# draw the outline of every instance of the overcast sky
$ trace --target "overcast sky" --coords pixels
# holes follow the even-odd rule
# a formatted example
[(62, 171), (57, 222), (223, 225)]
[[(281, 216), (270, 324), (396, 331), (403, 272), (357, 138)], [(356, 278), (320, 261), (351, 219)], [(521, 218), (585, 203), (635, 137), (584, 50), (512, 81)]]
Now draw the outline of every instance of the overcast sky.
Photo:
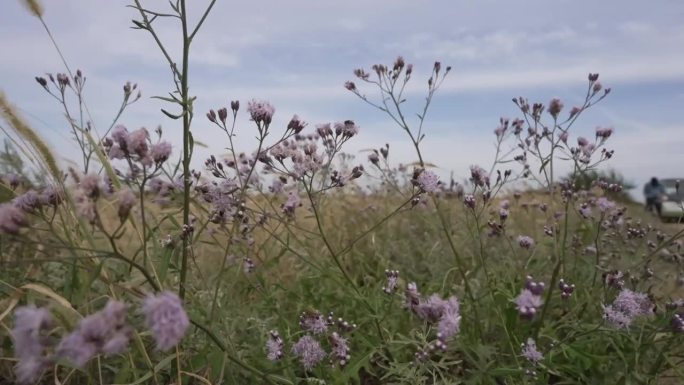
[[(398, 54), (415, 65), (410, 99), (419, 103), (434, 60), (453, 67), (428, 117), (424, 144), (427, 160), (439, 166), (442, 173), (466, 177), (469, 164), (492, 164), (495, 129), (500, 116), (518, 117), (511, 99), (519, 95), (545, 102), (556, 96), (564, 100), (567, 109), (581, 102), (588, 72), (600, 72), (602, 83), (614, 90), (609, 97), (577, 123), (575, 135), (592, 136), (596, 126), (613, 126), (617, 132), (608, 146), (616, 151), (611, 166), (639, 185), (651, 176), (684, 177), (684, 77), (684, 2), (677, 0), (647, 1), (511, 1), (343, 0), (233, 1), (219, 0), (192, 48), (190, 89), (198, 98), (196, 103), (195, 138), (211, 145), (211, 153), (221, 153), (226, 141), (203, 117), (208, 109), (229, 105), (230, 100), (268, 99), (276, 108), (274, 127), (283, 127), (295, 112), (314, 127), (316, 123), (353, 119), (361, 126), (361, 133), (347, 150), (365, 158), (360, 150), (389, 143), (395, 162), (415, 161), (407, 142), (391, 121), (342, 88), (345, 80), (353, 80), (352, 69), (379, 63), (390, 64)], [(148, 33), (131, 29), (131, 19), (138, 18), (135, 10), (126, 7), (127, 1), (99, 0), (61, 0), (45, 2), (45, 18), (71, 66), (82, 69), (87, 78), (86, 99), (97, 127), (108, 127), (120, 101), (122, 85), (129, 80), (138, 84), (144, 98), (128, 110), (120, 122), (131, 128), (163, 126), (165, 135), (180, 150), (180, 125), (158, 112), (164, 103), (148, 97), (171, 91), (169, 68)], [(69, 156), (69, 131), (58, 106), (35, 82), (34, 76), (65, 71), (40, 22), (29, 14), (18, 0), (4, 0), (0, 6), (0, 87), (64, 158)], [(159, 23), (159, 33), (179, 62), (179, 27), (172, 21)], [(251, 127), (244, 114), (241, 123), (242, 143), (250, 153)], [(192, 21), (199, 17), (207, 1), (188, 1)], [(168, 2), (146, 0), (142, 5), (160, 11), (167, 11)], [(198, 162), (209, 152), (201, 151)]]

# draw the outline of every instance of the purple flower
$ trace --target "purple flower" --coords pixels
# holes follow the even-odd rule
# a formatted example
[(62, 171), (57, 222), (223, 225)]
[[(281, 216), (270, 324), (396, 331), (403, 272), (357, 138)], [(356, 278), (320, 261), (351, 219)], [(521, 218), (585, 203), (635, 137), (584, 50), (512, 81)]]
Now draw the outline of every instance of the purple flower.
[(611, 305), (603, 306), (604, 310), (604, 318), (613, 326), (620, 329), (625, 329), (629, 327), (636, 317), (647, 316), (653, 314), (653, 304), (646, 294), (634, 292), (628, 289), (622, 289)]
[(172, 150), (172, 145), (165, 141), (161, 141), (151, 147), (150, 151), (150, 155), (155, 163), (159, 165), (168, 160), (171, 154)]
[(534, 247), (535, 246), (535, 242), (534, 241), (531, 237), (523, 235), (519, 235), (517, 239), (518, 243), (522, 248), (526, 249), (530, 249)]
[(87, 197), (91, 199), (97, 199), (100, 195), (102, 191), (101, 180), (99, 175), (95, 174), (87, 174), (81, 178), (80, 183), (80, 188)]
[(397, 270), (385, 270), (385, 275), (387, 279), (387, 285), (383, 287), (383, 291), (388, 294), (392, 294), (393, 293), (398, 289), (398, 285), (399, 271)]
[(536, 342), (532, 338), (528, 338), (527, 342), (522, 345), (522, 356), (526, 359), (532, 364), (536, 364), (542, 360), (543, 360), (543, 355), (537, 348)]
[(133, 206), (135, 205), (137, 198), (134, 192), (130, 189), (122, 189), (117, 192), (118, 204), (118, 213), (119, 219), (123, 222), (128, 216)]
[(466, 194), (464, 198), (464, 204), (468, 207), (472, 209), (474, 209), (476, 205), (476, 199), (474, 195), (470, 194)]
[(605, 197), (600, 197), (596, 200), (596, 204), (600, 211), (604, 213), (608, 212), (616, 208), (616, 203), (610, 200)]
[(181, 340), (190, 324), (189, 319), (182, 305), (180, 298), (173, 292), (165, 291), (155, 296), (149, 295), (143, 302), (142, 310), (145, 315), (147, 328), (150, 329), (157, 344), (157, 350), (165, 351), (178, 344)]
[(291, 217), (295, 215), (295, 209), (301, 205), (301, 200), (298, 193), (295, 191), (290, 191), (288, 194), (288, 198), (286, 202), (282, 205), (283, 212), (287, 215)]
[(458, 300), (455, 296), (451, 296), (446, 302), (443, 308), (442, 315), (439, 321), (437, 338), (444, 342), (450, 339), (459, 333), (461, 317), (460, 312), (460, 305)]
[(292, 352), (300, 361), (305, 370), (309, 371), (322, 361), (326, 355), (319, 342), (309, 335), (304, 335), (292, 346)]
[(349, 353), (350, 350), (347, 339), (341, 336), (337, 332), (333, 332), (330, 337), (330, 343), (332, 347), (331, 354), (335, 360), (340, 366), (344, 366), (350, 361), (351, 357)]
[(14, 206), (20, 209), (25, 212), (32, 212), (40, 210), (42, 203), (41, 197), (39, 193), (33, 190), (29, 190), (23, 194), (16, 197), (12, 202)]
[(520, 315), (528, 317), (533, 317), (536, 313), (538, 308), (542, 306), (543, 301), (540, 295), (534, 294), (531, 290), (527, 289), (523, 289), (520, 294), (516, 299), (515, 302)]
[(57, 347), (56, 352), (57, 356), (71, 362), (77, 367), (83, 367), (90, 359), (99, 354), (113, 355), (122, 353), (126, 350), (130, 336), (131, 330), (126, 321), (126, 304), (111, 299), (103, 309), (81, 320), (77, 328), (70, 334), (63, 338)]
[(552, 116), (552, 117), (557, 118), (558, 115), (561, 111), (564, 106), (564, 105), (560, 99), (556, 98), (553, 98), (549, 104), (548, 111)]
[(283, 356), (283, 346), (284, 344), (282, 339), (279, 334), (276, 330), (271, 330), (269, 333), (269, 337), (266, 344), (267, 354), (267, 358), (272, 361), (280, 360)]
[(410, 283), (407, 290), (407, 304), (418, 317), (430, 323), (437, 323), (437, 337), (440, 347), (446, 348), (446, 341), (452, 339), (459, 332), (461, 319), (459, 302), (456, 296), (452, 296), (445, 300), (441, 298), (438, 294), (434, 294), (426, 299), (421, 297), (414, 282)]
[(302, 328), (304, 330), (315, 335), (321, 334), (326, 332), (328, 328), (326, 321), (322, 314), (317, 311), (308, 311), (310, 312), (305, 312), (300, 315), (300, 325)]
[(133, 154), (137, 155), (141, 160), (147, 157), (149, 149), (148, 145), (149, 137), (149, 133), (144, 127), (129, 133), (125, 139), (126, 149), (129, 154)]
[(14, 326), (10, 333), (14, 343), (15, 356), (20, 360), (15, 368), (15, 372), (18, 382), (23, 383), (32, 383), (36, 382), (47, 363), (44, 353), (45, 347), (44, 338), (40, 333), (46, 331), (52, 326), (52, 318), (50, 313), (44, 308), (37, 308), (33, 306), (24, 306), (16, 309), (14, 315)]
[(16, 207), (10, 203), (4, 203), (0, 205), (0, 232), (11, 234), (17, 234), (20, 228), (28, 225), (28, 220), (25, 213), (20, 209)]
[(429, 192), (433, 192), (437, 190), (438, 185), (439, 181), (439, 177), (434, 173), (427, 170), (423, 170), (418, 176), (417, 181), (420, 188), (424, 191)]
[(271, 104), (265, 101), (258, 101), (254, 99), (248, 102), (248, 111), (250, 115), (252, 120), (258, 124), (264, 123), (262, 124), (268, 125), (271, 123), (272, 119), (275, 109)]
[(350, 138), (353, 136), (357, 135), (359, 131), (359, 127), (355, 123), (355, 122), (351, 120), (347, 120), (343, 122), (336, 122), (334, 125), (335, 131), (338, 136), (341, 135), (346, 138)]
[(485, 186), (489, 186), (490, 184), (489, 174), (482, 168), (476, 165), (470, 166), (471, 176), (471, 181), (477, 186), (481, 187)]
[(596, 131), (596, 136), (597, 138), (601, 138), (603, 140), (608, 139), (612, 134), (614, 130), (610, 127), (602, 128), (597, 126)]

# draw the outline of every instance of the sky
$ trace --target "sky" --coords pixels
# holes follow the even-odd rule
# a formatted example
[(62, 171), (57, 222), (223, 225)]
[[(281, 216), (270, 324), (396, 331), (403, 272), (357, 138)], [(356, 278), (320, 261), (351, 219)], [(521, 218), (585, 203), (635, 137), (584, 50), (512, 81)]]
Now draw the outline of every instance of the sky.
[[(572, 136), (592, 136), (597, 125), (616, 129), (607, 146), (616, 153), (606, 167), (619, 171), (630, 181), (640, 186), (651, 177), (684, 177), (684, 120), (679, 116), (684, 104), (684, 2), (678, 0), (638, 1), (531, 0), (527, 1), (328, 0), (246, 1), (219, 0), (191, 47), (190, 89), (197, 96), (194, 138), (210, 146), (195, 153), (198, 168), (209, 153), (225, 154), (226, 137), (203, 116), (211, 108), (229, 106), (230, 100), (240, 100), (244, 107), (251, 98), (269, 100), (276, 108), (272, 130), (283, 129), (294, 113), (309, 123), (308, 130), (320, 123), (353, 119), (362, 129), (345, 150), (365, 159), (365, 150), (390, 143), (390, 156), (395, 163), (416, 161), (410, 143), (390, 120), (343, 88), (344, 81), (355, 80), (352, 71), (379, 63), (390, 65), (399, 54), (415, 67), (408, 95), (407, 116), (414, 116), (425, 97), (426, 83), (435, 60), (453, 68), (434, 101), (425, 124), (426, 138), (422, 145), (428, 161), (438, 166), (439, 174), (467, 178), (469, 165), (479, 164), (488, 169), (494, 157), (494, 134), (500, 117), (514, 118), (521, 116), (510, 99), (519, 96), (547, 103), (551, 98), (560, 97), (568, 110), (583, 100), (588, 73), (599, 73), (601, 82), (612, 89), (610, 96), (577, 121)], [(106, 129), (117, 111), (125, 81), (136, 82), (144, 97), (126, 111), (119, 122), (130, 128), (161, 126), (179, 154), (182, 130), (179, 122), (164, 117), (159, 108), (172, 108), (151, 95), (166, 95), (172, 88), (170, 70), (149, 33), (131, 28), (131, 20), (140, 18), (128, 1), (100, 0), (64, 0), (45, 2), (44, 18), (71, 67), (81, 69), (87, 78), (85, 98), (97, 129)], [(34, 76), (66, 71), (40, 22), (17, 0), (4, 0), (0, 5), (0, 87), (65, 161), (74, 153), (67, 124), (58, 105), (35, 83)], [(173, 20), (161, 20), (156, 26), (171, 55), (180, 62), (179, 25)], [(238, 145), (247, 153), (254, 149), (254, 128), (243, 108), (238, 125)], [(208, 1), (188, 0), (188, 11), (193, 25), (199, 19)], [(167, 1), (142, 0), (144, 6), (160, 12), (169, 12)], [(364, 86), (361, 91), (371, 97), (378, 97), (374, 89)]]

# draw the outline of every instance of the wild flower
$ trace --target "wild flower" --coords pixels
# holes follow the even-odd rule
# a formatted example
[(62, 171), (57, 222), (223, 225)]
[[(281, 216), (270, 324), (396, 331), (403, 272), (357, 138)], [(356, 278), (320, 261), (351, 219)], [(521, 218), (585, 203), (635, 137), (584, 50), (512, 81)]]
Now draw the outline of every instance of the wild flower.
[(518, 310), (521, 316), (532, 318), (543, 303), (541, 295), (545, 287), (544, 282), (535, 282), (531, 276), (527, 276), (525, 286), (515, 301)]
[(92, 199), (97, 199), (101, 194), (103, 189), (101, 179), (99, 175), (95, 174), (87, 174), (81, 178), (79, 184), (80, 190), (84, 193), (87, 198)]
[(536, 314), (537, 310), (544, 303), (540, 295), (536, 295), (528, 289), (523, 289), (520, 294), (515, 301), (518, 310), (521, 316), (528, 317), (532, 317)]
[(189, 319), (182, 305), (180, 298), (174, 293), (166, 291), (156, 295), (149, 295), (143, 302), (142, 310), (145, 316), (147, 328), (150, 329), (156, 342), (157, 350), (165, 351), (178, 344), (181, 340), (190, 324)]
[(293, 217), (295, 213), (295, 209), (301, 205), (301, 200), (298, 193), (295, 191), (291, 191), (288, 193), (288, 197), (282, 208), (284, 213), (288, 216)]
[(42, 205), (41, 195), (34, 190), (30, 190), (18, 196), (12, 200), (13, 205), (18, 208), (27, 213), (39, 211)]
[(615, 202), (612, 201), (605, 197), (599, 197), (596, 201), (596, 205), (602, 213), (605, 213), (615, 209), (616, 205)]
[(535, 245), (535, 240), (530, 237), (525, 235), (522, 235), (518, 236), (517, 241), (520, 247), (528, 250), (534, 247)]
[(310, 371), (312, 369), (325, 358), (326, 354), (319, 342), (309, 335), (304, 335), (293, 345), (292, 350), (293, 355), (298, 358), (306, 371)]
[(637, 317), (651, 315), (653, 314), (653, 304), (646, 294), (634, 292), (628, 289), (622, 289), (611, 305), (603, 305), (604, 313), (604, 318), (613, 326), (620, 329), (627, 329)]
[(464, 203), (468, 208), (473, 209), (475, 208), (476, 204), (476, 199), (474, 195), (472, 194), (466, 194), (464, 197)]
[(489, 187), (490, 183), (489, 175), (482, 167), (475, 165), (470, 166), (471, 177), (471, 181), (477, 186), (482, 187), (486, 186)]
[(436, 191), (438, 186), (439, 180), (438, 176), (432, 172), (427, 170), (423, 170), (418, 176), (417, 181), (420, 188), (424, 191), (428, 192), (432, 192)]
[(172, 150), (172, 145), (166, 141), (162, 141), (151, 146), (150, 151), (150, 155), (155, 164), (159, 165), (163, 163), (168, 160), (171, 154)]
[(563, 109), (564, 105), (560, 99), (556, 98), (555, 98), (550, 101), (548, 109), (549, 114), (555, 119), (556, 118), (557, 118), (562, 109)]
[(274, 115), (275, 109), (271, 104), (266, 101), (258, 101), (254, 99), (248, 102), (248, 112), (250, 115), (252, 120), (258, 124), (263, 124), (267, 126), (271, 123), (273, 115)]
[(2, 203), (0, 206), (0, 232), (11, 234), (18, 234), (19, 229), (28, 225), (28, 221), (25, 212), (11, 203)]
[(398, 288), (399, 270), (385, 270), (385, 275), (387, 279), (387, 284), (381, 289), (387, 294), (391, 294), (395, 292)]
[(271, 361), (276, 361), (280, 360), (283, 356), (283, 351), (284, 343), (277, 330), (271, 330), (266, 344), (267, 358)]
[(46, 346), (45, 341), (45, 337), (41, 334), (48, 330), (52, 325), (52, 317), (48, 310), (30, 305), (17, 308), (14, 314), (14, 326), (11, 331), (11, 335), (14, 345), (15, 354), (18, 359), (18, 363), (15, 367), (15, 374), (19, 383), (35, 383), (38, 379), (50, 360), (45, 355)]
[(128, 346), (131, 330), (126, 321), (126, 304), (111, 299), (102, 310), (87, 317), (80, 321), (78, 327), (73, 332), (62, 339), (56, 349), (56, 353), (59, 358), (68, 360), (77, 367), (82, 367), (91, 359), (99, 354), (112, 355), (124, 352)]
[(134, 192), (131, 189), (125, 188), (117, 191), (118, 209), (118, 215), (121, 222), (123, 222), (128, 216), (133, 206), (136, 204), (137, 198)]
[(563, 299), (567, 299), (572, 296), (573, 293), (575, 289), (575, 285), (566, 283), (564, 279), (560, 279), (559, 284), (559, 288), (561, 291), (561, 298)]
[(539, 363), (539, 362), (543, 360), (543, 355), (538, 349), (535, 340), (529, 337), (525, 343), (521, 344), (522, 350), (521, 355), (531, 363), (535, 365)]
[(684, 331), (684, 313), (678, 313), (674, 314), (671, 322), (672, 328), (675, 333), (683, 333)]
[(306, 311), (301, 314), (299, 318), (299, 323), (301, 328), (307, 332), (312, 334), (317, 335), (325, 333), (328, 329), (328, 325), (326, 320), (320, 312), (316, 311)]
[(460, 304), (456, 296), (452, 296), (445, 300), (436, 293), (425, 299), (419, 294), (415, 283), (409, 283), (406, 294), (408, 307), (420, 318), (432, 324), (437, 324), (437, 337), (439, 348), (446, 348), (446, 342), (459, 333), (461, 317), (460, 312)]
[(351, 358), (350, 351), (347, 338), (343, 337), (337, 332), (332, 332), (329, 339), (332, 348), (331, 352), (332, 360), (340, 366), (345, 366), (349, 362)]

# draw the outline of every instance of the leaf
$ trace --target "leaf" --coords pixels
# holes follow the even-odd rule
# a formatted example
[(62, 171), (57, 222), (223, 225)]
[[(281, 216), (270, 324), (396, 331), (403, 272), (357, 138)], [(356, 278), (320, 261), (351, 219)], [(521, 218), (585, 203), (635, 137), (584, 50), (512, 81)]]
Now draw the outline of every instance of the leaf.
[(37, 284), (32, 283), (21, 286), (21, 289), (30, 290), (43, 295), (52, 299), (60, 305), (65, 308), (80, 316), (80, 314), (73, 307), (68, 300), (56, 293), (51, 289), (47, 287)]
[(165, 114), (168, 117), (172, 119), (176, 120), (180, 119), (183, 115), (182, 113), (179, 115), (174, 115), (163, 109), (161, 109), (161, 112)]

